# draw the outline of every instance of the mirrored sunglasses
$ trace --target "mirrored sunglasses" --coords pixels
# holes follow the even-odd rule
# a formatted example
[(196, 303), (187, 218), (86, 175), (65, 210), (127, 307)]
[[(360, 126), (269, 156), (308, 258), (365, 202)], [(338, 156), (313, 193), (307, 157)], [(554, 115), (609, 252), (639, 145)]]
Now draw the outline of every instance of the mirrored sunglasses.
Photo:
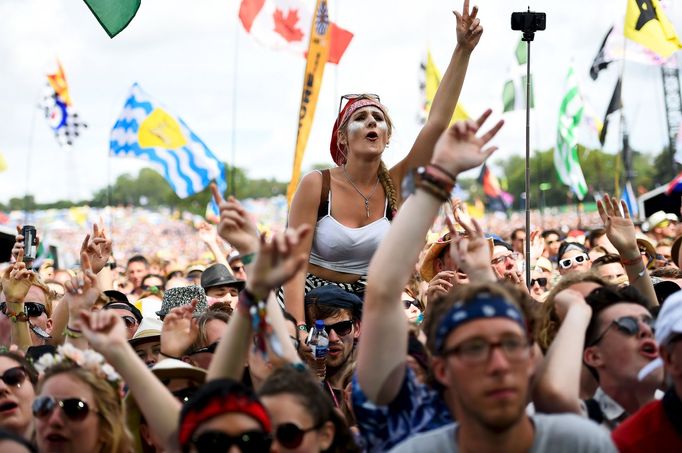
[(593, 346), (599, 343), (610, 329), (615, 326), (618, 331), (628, 336), (637, 336), (640, 332), (640, 321), (649, 327), (653, 333), (654, 329), (655, 321), (653, 317), (646, 316), (639, 318), (632, 316), (625, 316), (613, 320), (609, 326), (589, 345)]

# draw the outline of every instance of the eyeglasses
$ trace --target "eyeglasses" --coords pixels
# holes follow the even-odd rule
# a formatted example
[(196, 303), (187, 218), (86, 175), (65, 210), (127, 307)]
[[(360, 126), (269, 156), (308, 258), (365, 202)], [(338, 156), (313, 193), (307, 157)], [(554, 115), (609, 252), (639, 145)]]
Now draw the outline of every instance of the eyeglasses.
[(201, 348), (199, 348), (189, 353), (189, 355), (192, 355), (200, 353), (209, 353), (213, 354), (217, 348), (219, 343), (220, 342), (216, 341), (205, 347)]
[(540, 287), (546, 287), (548, 282), (548, 279), (544, 277), (539, 277), (541, 278), (531, 279), (530, 285), (531, 287), (535, 285), (536, 282)]
[(338, 112), (339, 114), (341, 111), (343, 106), (345, 105), (344, 101), (345, 99), (346, 103), (352, 100), (364, 98), (374, 100), (380, 103), (380, 97), (376, 94), (348, 94), (341, 96)]
[(421, 309), (419, 303), (418, 299), (410, 300), (407, 299), (402, 301), (405, 309), (409, 309), (411, 306), (415, 306), (416, 308)]
[(20, 388), (27, 376), (27, 374), (23, 367), (14, 367), (8, 369), (0, 376), (0, 380), (1, 380), (8, 386)]
[(237, 436), (231, 436), (221, 431), (205, 431), (192, 440), (192, 443), (195, 447), (198, 453), (227, 452), (233, 444), (243, 452), (253, 452), (269, 451), (272, 441), (271, 437), (266, 433), (262, 431), (245, 431)]
[(632, 316), (626, 316), (619, 318), (613, 320), (609, 325), (594, 341), (590, 343), (590, 347), (599, 343), (604, 337), (611, 327), (615, 326), (620, 332), (628, 336), (635, 336), (639, 334), (640, 330), (640, 321), (651, 329), (652, 333), (654, 330), (655, 320), (649, 316), (644, 315), (639, 318)]
[(511, 336), (502, 339), (497, 342), (489, 342), (480, 338), (476, 338), (462, 343), (442, 353), (443, 356), (455, 355), (461, 360), (470, 364), (479, 364), (487, 362), (490, 358), (493, 349), (499, 347), (507, 359), (512, 362), (517, 362), (525, 359), (529, 357), (529, 344), (527, 340), (520, 337)]
[[(29, 317), (38, 317), (42, 315), (42, 313), (47, 313), (45, 305), (41, 303), (37, 302), (24, 302), (24, 310), (25, 314)], [(0, 311), (5, 315), (7, 311), (7, 306), (5, 301), (0, 304)]]
[(348, 321), (343, 321), (333, 324), (329, 325), (325, 325), (324, 328), (328, 335), (330, 335), (332, 330), (340, 337), (347, 335), (350, 333), (353, 327), (353, 320), (346, 320)]
[(182, 389), (172, 392), (172, 393), (182, 404), (186, 403), (197, 392), (198, 388), (194, 387), (189, 387), (187, 388)]
[(505, 261), (505, 260), (510, 259), (513, 261), (517, 261), (521, 258), (521, 254), (517, 252), (513, 252), (509, 254), (497, 257), (493, 259), (491, 259), (491, 264), (494, 265), (498, 265)]
[(559, 265), (564, 269), (570, 269), (574, 264), (581, 264), (585, 262), (590, 260), (589, 255), (582, 253), (572, 258), (566, 258), (559, 261)]
[(83, 421), (87, 416), (90, 410), (97, 413), (94, 409), (90, 409), (86, 402), (78, 398), (69, 398), (61, 400), (56, 399), (50, 396), (40, 396), (35, 399), (32, 406), (33, 415), (38, 418), (44, 418), (50, 416), (57, 406), (59, 406), (68, 419), (72, 421)]
[(278, 426), (275, 432), (275, 436), (278, 442), (284, 447), (288, 449), (294, 449), (300, 446), (306, 433), (319, 429), (322, 425), (322, 423), (307, 429), (302, 429), (293, 423), (285, 423)]
[(125, 323), (127, 328), (130, 328), (136, 325), (137, 325), (137, 319), (131, 316), (123, 316), (121, 317)]

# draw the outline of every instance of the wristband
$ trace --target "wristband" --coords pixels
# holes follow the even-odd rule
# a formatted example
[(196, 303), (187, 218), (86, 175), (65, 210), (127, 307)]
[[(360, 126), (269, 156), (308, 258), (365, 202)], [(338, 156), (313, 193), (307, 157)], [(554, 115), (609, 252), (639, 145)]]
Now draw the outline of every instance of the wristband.
[(254, 295), (249, 291), (245, 288), (239, 293), (237, 305), (237, 309), (241, 314), (245, 315), (249, 315), (250, 308), (256, 305), (257, 301)]
[(452, 173), (440, 165), (439, 164), (431, 163), (429, 166), (434, 168), (438, 170), (442, 173), (446, 175), (448, 177), (454, 182), (456, 181), (456, 176)]
[(67, 337), (75, 339), (83, 337), (82, 336), (82, 331), (80, 330), (71, 328), (67, 325), (63, 332), (63, 335)]
[(246, 265), (250, 264), (253, 260), (255, 256), (255, 253), (251, 253), (247, 254), (240, 256), (240, 259), (244, 265)]
[(642, 262), (643, 263), (641, 255), (636, 258), (629, 260), (628, 260), (621, 258), (621, 260), (620, 260), (622, 265), (627, 266), (635, 264)]
[(305, 324), (299, 324), (298, 323), (297, 328), (299, 331), (308, 332), (309, 330), (307, 325)]
[(19, 322), (26, 322), (28, 321), (28, 317), (24, 311), (17, 313), (9, 310), (9, 307), (6, 312), (6, 316), (14, 323)]

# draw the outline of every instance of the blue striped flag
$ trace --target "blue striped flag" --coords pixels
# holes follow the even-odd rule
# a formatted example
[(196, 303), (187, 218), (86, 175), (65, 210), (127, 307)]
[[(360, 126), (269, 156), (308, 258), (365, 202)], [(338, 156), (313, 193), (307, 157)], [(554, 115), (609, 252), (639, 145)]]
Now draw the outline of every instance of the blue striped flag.
[[(125, 104), (122, 112), (112, 130), (110, 140), (110, 153), (115, 156), (144, 159), (163, 176), (180, 198), (185, 198), (201, 191), (214, 179), (223, 194), (227, 188), (224, 164), (211, 151), (198, 136), (193, 133), (182, 119), (170, 113), (146, 93), (135, 82), (131, 89), (131, 93)], [(212, 210), (217, 214), (217, 206), (213, 205)]]
[(628, 180), (625, 184), (624, 190), (622, 196), (623, 201), (625, 201), (626, 205), (631, 216), (634, 219), (638, 218), (639, 214), (639, 207), (637, 202), (637, 198), (634, 193), (631, 183)]

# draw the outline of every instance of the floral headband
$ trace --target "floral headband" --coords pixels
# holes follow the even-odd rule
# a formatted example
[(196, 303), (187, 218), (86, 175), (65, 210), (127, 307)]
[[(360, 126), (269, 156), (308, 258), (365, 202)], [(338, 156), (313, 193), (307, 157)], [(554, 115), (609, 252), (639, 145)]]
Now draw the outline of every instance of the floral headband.
[(121, 377), (110, 364), (107, 363), (102, 355), (90, 349), (82, 350), (77, 348), (67, 343), (58, 347), (56, 354), (45, 354), (41, 356), (34, 366), (41, 375), (50, 368), (62, 364), (72, 364), (88, 371), (100, 378), (106, 379), (111, 385), (117, 388), (121, 381)]

